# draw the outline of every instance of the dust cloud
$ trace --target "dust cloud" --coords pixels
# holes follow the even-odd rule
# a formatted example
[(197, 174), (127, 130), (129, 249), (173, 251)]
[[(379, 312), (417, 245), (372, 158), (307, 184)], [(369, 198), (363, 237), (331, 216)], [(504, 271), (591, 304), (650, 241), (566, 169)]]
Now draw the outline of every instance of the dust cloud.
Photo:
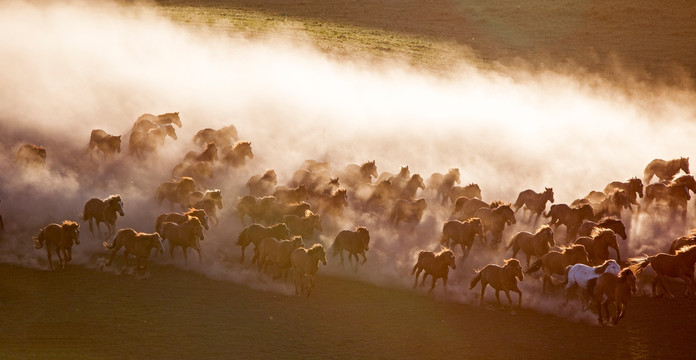
[[(179, 252), (173, 261), (167, 255), (152, 258), (151, 273), (161, 264), (177, 266), (256, 288), (289, 294), (293, 289), (239, 263), (239, 248), (234, 242), (242, 226), (233, 210), (238, 198), (248, 193), (245, 184), (249, 177), (273, 168), (284, 185), (305, 159), (329, 160), (336, 171), (349, 164), (375, 160), (379, 171), (397, 172), (402, 164), (425, 177), (457, 166), (464, 184), (478, 183), (486, 200), (514, 201), (520, 190), (553, 187), (556, 203), (569, 203), (613, 181), (639, 176), (650, 159), (689, 156), (696, 127), (696, 94), (688, 90), (638, 83), (616, 84), (591, 75), (512, 68), (481, 70), (464, 60), (449, 73), (436, 74), (395, 61), (339, 60), (331, 58), (306, 43), (279, 36), (260, 39), (184, 27), (160, 16), (148, 6), (125, 6), (107, 2), (39, 2), (5, 1), (0, 6), (0, 99), (0, 210), (5, 226), (0, 245), (0, 261), (46, 269), (45, 250), (33, 250), (31, 238), (46, 224), (67, 219), (78, 220), (86, 200), (120, 194), (124, 200), (126, 216), (117, 219), (117, 228), (132, 227), (141, 232), (153, 232), (155, 216), (172, 210), (166, 202), (158, 207), (153, 194), (158, 184), (171, 178), (171, 170), (188, 151), (201, 151), (191, 140), (197, 130), (235, 124), (242, 139), (251, 141), (255, 157), (242, 168), (220, 169), (200, 187), (222, 189), (224, 207), (219, 213), (221, 224), (211, 229), (202, 243), (204, 263), (199, 265), (193, 254), (185, 266)], [(449, 215), (449, 209), (439, 205), (433, 192), (423, 192), (430, 204), (420, 225), (401, 224), (395, 229), (381, 217), (351, 209), (341, 221), (326, 228), (319, 238), (329, 246), (338, 231), (364, 225), (370, 229), (372, 240), (367, 263), (357, 271), (328, 254), (329, 265), (319, 272), (359, 279), (382, 286), (411, 287), (410, 271), (420, 250), (438, 250), (442, 223)], [(143, 113), (159, 114), (179, 111), (184, 127), (176, 128), (178, 140), (167, 139), (156, 157), (141, 161), (128, 155), (128, 136), (133, 122)], [(629, 240), (621, 243), (623, 257), (665, 250), (672, 238), (684, 234), (689, 227), (664, 218), (625, 215), (630, 229)], [(483, 248), (477, 242), (469, 257), (450, 274), (449, 294), (436, 289), (436, 297), (477, 304), (479, 292), (467, 288), (474, 271), (488, 263), (500, 263), (511, 254)], [(541, 296), (540, 279), (529, 276), (522, 282), (523, 306), (585, 322), (589, 315), (562, 304), (562, 295)], [(99, 269), (108, 254), (100, 245), (104, 234), (91, 235), (86, 222), (81, 222), (81, 244), (75, 248), (72, 263)], [(123, 136), (122, 152), (107, 160), (88, 156), (86, 150), (92, 128)], [(25, 142), (45, 146), (48, 154), (44, 167), (27, 168), (15, 163), (16, 150)], [(504, 243), (515, 231), (535, 229), (519, 212), (519, 223), (506, 231)]]

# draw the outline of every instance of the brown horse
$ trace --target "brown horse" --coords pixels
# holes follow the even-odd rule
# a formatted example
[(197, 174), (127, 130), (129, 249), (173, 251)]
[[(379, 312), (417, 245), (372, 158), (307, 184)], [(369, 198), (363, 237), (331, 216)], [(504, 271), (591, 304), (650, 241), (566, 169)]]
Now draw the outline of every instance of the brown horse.
[(263, 220), (268, 223), (276, 223), (281, 222), (286, 215), (294, 215), (300, 217), (306, 216), (307, 212), (312, 210), (310, 204), (306, 202), (302, 202), (300, 203), (287, 204), (281, 203), (276, 203), (270, 208), (268, 213), (264, 214)]
[(584, 263), (585, 265), (588, 261), (588, 256), (585, 247), (581, 245), (573, 245), (570, 247), (562, 248), (561, 252), (555, 251), (551, 251), (543, 255), (533, 263), (529, 267), (525, 274), (530, 274), (542, 269), (544, 273), (543, 278), (543, 284), (542, 291), (545, 292), (547, 284), (552, 284), (552, 275), (557, 274), (562, 276), (566, 275), (566, 267), (579, 263)]
[(188, 161), (191, 162), (205, 162), (212, 163), (219, 158), (218, 153), (218, 148), (215, 143), (211, 142), (206, 144), (205, 148), (199, 153), (195, 152), (196, 151), (191, 151), (186, 154), (184, 158), (184, 162)]
[(236, 211), (243, 226), (246, 226), (245, 221), (245, 216), (250, 216), (252, 223), (256, 223), (266, 218), (267, 214), (269, 214), (271, 210), (279, 201), (273, 196), (257, 197), (249, 195), (240, 198), (236, 207)]
[(319, 232), (323, 232), (323, 229), (319, 215), (308, 211), (303, 218), (295, 215), (285, 215), (283, 218), (283, 222), (288, 226), (291, 235), (298, 235), (305, 239), (309, 240), (313, 238), (315, 229)]
[(285, 278), (287, 278), (287, 271), (291, 266), (290, 254), (296, 249), (304, 247), (304, 242), (301, 236), (294, 236), (288, 240), (278, 240), (271, 237), (263, 239), (259, 243), (259, 252), (258, 267), (260, 271), (263, 266), (264, 271), (269, 264), (274, 265), (281, 271), (285, 273)]
[(173, 222), (166, 222), (162, 223), (160, 233), (163, 240), (168, 240), (170, 247), (170, 255), (173, 260), (174, 256), (174, 251), (177, 246), (182, 247), (185, 263), (187, 263), (187, 249), (192, 248), (198, 252), (199, 259), (199, 263), (202, 263), (202, 259), (199, 240), (204, 240), (203, 226), (198, 218), (192, 217), (180, 224)]
[(372, 177), (377, 178), (378, 174), (375, 160), (366, 162), (361, 165), (354, 164), (350, 164), (345, 167), (342, 172), (339, 173), (339, 177), (346, 186), (353, 189), (363, 185), (372, 183)]
[(333, 256), (340, 254), (342, 265), (344, 262), (343, 252), (345, 249), (348, 253), (349, 262), (353, 263), (351, 257), (355, 257), (356, 261), (356, 270), (359, 263), (359, 256), (360, 254), (363, 258), (362, 264), (366, 262), (366, 258), (365, 251), (369, 250), (370, 235), (368, 229), (359, 225), (355, 231), (345, 230), (340, 231), (336, 237), (332, 245), (333, 252)]
[(624, 209), (632, 210), (632, 201), (630, 195), (624, 190), (616, 189), (612, 194), (604, 196), (604, 199), (597, 203), (591, 203), (596, 218), (607, 217), (614, 216), (620, 218), (623, 210)]
[[(626, 307), (631, 297), (631, 294), (637, 292), (636, 281), (636, 276), (630, 268), (625, 268), (617, 275), (608, 272), (604, 273), (598, 277), (594, 290), (594, 295), (595, 301), (598, 305), (598, 321), (601, 326), (604, 323), (602, 315), (603, 311), (613, 324), (617, 324), (620, 318), (624, 317), (626, 311)], [(617, 314), (612, 320), (609, 314), (609, 303), (616, 303), (617, 310)]]
[(583, 245), (588, 254), (588, 260), (591, 265), (598, 265), (609, 259), (609, 248), (613, 248), (617, 255), (617, 262), (621, 265), (620, 253), (616, 237), (616, 235), (613, 230), (605, 228), (595, 228), (589, 237), (582, 236), (575, 240), (575, 244)]
[(45, 164), (47, 155), (46, 148), (42, 146), (38, 146), (31, 144), (24, 144), (19, 147), (16, 156), (15, 161), (17, 164), (29, 166), (42, 166)]
[(604, 189), (604, 193), (608, 195), (612, 194), (616, 190), (622, 190), (626, 191), (630, 198), (631, 204), (636, 205), (639, 210), (640, 206), (637, 201), (637, 197), (643, 198), (643, 182), (639, 178), (635, 177), (623, 182), (619, 181), (615, 181), (608, 184)]
[[(479, 218), (471, 218), (463, 222), (456, 220), (451, 220), (444, 223), (442, 231), (443, 234), (440, 243), (454, 252), (457, 244), (459, 244), (463, 252), (462, 258), (466, 259), (472, 247), (476, 235), (478, 235), (480, 240), (483, 241), (484, 235), (483, 226)], [(450, 245), (450, 238), (452, 242)]]
[(487, 208), (491, 205), (477, 198), (470, 198), (463, 196), (459, 196), (454, 203), (454, 209), (451, 215), (453, 216), (459, 213), (459, 219), (464, 220), (470, 218), (474, 216), (475, 211), (481, 208)]
[(55, 248), (62, 269), (65, 269), (67, 264), (71, 259), (72, 248), (73, 244), (80, 245), (79, 236), (79, 224), (69, 220), (65, 220), (61, 225), (54, 223), (48, 225), (41, 229), (37, 236), (33, 238), (35, 249), (41, 249), (45, 243), (49, 266), (53, 271), (52, 258), (52, 247)]
[(246, 158), (253, 159), (254, 157), (253, 150), (252, 152), (251, 142), (247, 141), (238, 141), (233, 145), (229, 145), (222, 148), (220, 152), (221, 154), (221, 160), (226, 164), (231, 166), (235, 168), (246, 165)]
[(217, 130), (211, 128), (207, 128), (200, 130), (194, 135), (193, 140), (194, 143), (200, 146), (210, 142), (214, 142), (219, 146), (223, 148), (227, 146), (231, 146), (233, 140), (238, 142), (239, 138), (238, 133), (236, 127), (233, 125), (229, 125), (221, 128)]
[(669, 247), (668, 254), (676, 254), (677, 250), (685, 246), (692, 245), (696, 245), (696, 233), (692, 230), (691, 234), (673, 240)]
[(348, 206), (347, 194), (347, 190), (343, 188), (339, 188), (331, 195), (322, 197), (319, 202), (319, 212), (328, 216), (337, 217), (342, 217), (344, 208)]
[(292, 188), (285, 186), (277, 186), (273, 192), (273, 196), (280, 202), (289, 204), (292, 203), (297, 203), (308, 200), (308, 193), (307, 188), (303, 185), (298, 185), (296, 188)]
[(87, 150), (88, 153), (92, 154), (95, 149), (100, 152), (107, 158), (115, 154), (121, 152), (121, 135), (115, 136), (108, 133), (101, 129), (94, 129), (91, 133), (89, 142)]
[(390, 222), (397, 226), (400, 221), (417, 224), (421, 221), (424, 212), (427, 208), (427, 204), (424, 198), (413, 200), (400, 199), (395, 202), (390, 217)]
[(652, 256), (646, 256), (630, 259), (633, 263), (637, 264), (637, 273), (639, 273), (650, 264), (656, 274), (652, 281), (652, 295), (657, 296), (656, 287), (659, 282), (664, 291), (670, 298), (675, 298), (667, 288), (664, 282), (664, 277), (677, 277), (682, 279), (687, 283), (685, 294), (688, 297), (690, 290), (696, 294), (696, 282), (694, 279), (694, 266), (696, 263), (696, 245), (689, 245), (676, 251), (675, 255), (663, 253), (659, 253)]
[(625, 226), (621, 220), (617, 218), (609, 217), (605, 217), (596, 222), (585, 220), (581, 225), (578, 231), (578, 236), (589, 236), (595, 228), (605, 228), (613, 230), (617, 235), (621, 236), (624, 240), (627, 239), (627, 235)]
[(205, 210), (206, 214), (210, 216), (211, 219), (215, 220), (215, 225), (219, 225), (219, 220), (217, 216), (217, 209), (223, 209), (221, 190), (217, 189), (212, 190), (206, 190), (202, 197), (191, 205), (192, 208)]
[(555, 225), (556, 231), (560, 225), (566, 225), (566, 242), (570, 242), (575, 238), (580, 227), (584, 220), (592, 220), (594, 217), (592, 206), (588, 204), (584, 204), (577, 207), (571, 207), (565, 204), (555, 204), (550, 206), (549, 212), (542, 215), (545, 217), (552, 217), (548, 225)]
[(290, 232), (286, 224), (282, 223), (279, 223), (269, 227), (258, 224), (253, 224), (242, 230), (238, 237), (236, 244), (240, 246), (242, 251), (241, 258), (241, 262), (244, 262), (244, 257), (245, 248), (251, 244), (254, 244), (254, 256), (251, 262), (252, 264), (257, 261), (259, 254), (258, 250), (259, 242), (265, 238), (271, 237), (278, 239), (286, 239), (290, 238)]
[(274, 170), (270, 169), (261, 175), (254, 175), (250, 177), (246, 184), (249, 189), (250, 194), (256, 196), (264, 196), (272, 194), (277, 184), (277, 176)]
[(157, 115), (148, 114), (148, 113), (142, 115), (136, 120), (136, 124), (139, 122), (147, 120), (152, 122), (158, 125), (175, 124), (180, 128), (182, 127), (182, 123), (178, 112), (171, 112), (173, 113), (168, 113)]
[(522, 293), (517, 284), (517, 280), (522, 281), (524, 278), (521, 265), (517, 259), (512, 258), (505, 261), (505, 265), (501, 267), (495, 264), (489, 264), (477, 271), (475, 276), (470, 283), (470, 289), (473, 289), (480, 280), (481, 284), (480, 305), (484, 306), (484, 295), (487, 284), (496, 290), (496, 297), (498, 306), (502, 306), (499, 296), (501, 290), (505, 292), (509, 304), (512, 308), (512, 300), (509, 293), (511, 291), (518, 293), (518, 302), (517, 307), (521, 309), (521, 301)]
[(182, 177), (182, 178), (166, 181), (159, 184), (155, 191), (155, 198), (160, 207), (165, 199), (169, 201), (171, 205), (178, 204), (184, 209), (188, 208), (190, 194), (197, 190), (197, 186), (194, 179), (190, 177)]
[(191, 218), (197, 218), (204, 228), (207, 230), (209, 229), (208, 217), (204, 209), (195, 209), (191, 208), (185, 213), (170, 213), (162, 214), (157, 217), (155, 227), (156, 232), (160, 233), (161, 229), (162, 223), (167, 222), (171, 222), (179, 224), (183, 223)]
[[(516, 223), (515, 216), (510, 204), (495, 203), (490, 205), (494, 208), (480, 208), (474, 212), (474, 216), (480, 218), (484, 228), (484, 234), (491, 232), (493, 236), (492, 244), (495, 245), (501, 242), (504, 229), (506, 225), (511, 225)], [(486, 242), (484, 237), (484, 243)]]
[(512, 248), (512, 257), (517, 258), (517, 253), (521, 250), (525, 253), (527, 262), (527, 269), (530, 265), (530, 261), (532, 256), (539, 258), (550, 251), (550, 247), (555, 246), (554, 233), (549, 225), (543, 225), (533, 234), (526, 231), (521, 231), (514, 235), (505, 250)]
[(398, 183), (394, 183), (394, 181), (392, 181), (395, 187), (396, 197), (410, 200), (414, 199), (417, 193), (418, 189), (425, 190), (425, 184), (423, 178), (418, 174), (414, 174), (407, 180), (405, 182), (403, 186), (398, 185)]
[(318, 270), (318, 264), (320, 261), (326, 266), (327, 264), (325, 251), (323, 245), (319, 244), (315, 244), (311, 248), (307, 249), (303, 247), (293, 250), (290, 256), (291, 266), (293, 270), (295, 286), (295, 295), (299, 295), (304, 292), (309, 296), (314, 285), (314, 276)]
[(529, 218), (530, 222), (532, 218), (536, 213), (536, 217), (534, 223), (536, 223), (541, 215), (545, 211), (546, 202), (554, 203), (554, 194), (552, 188), (545, 188), (544, 193), (538, 193), (533, 190), (529, 189), (522, 191), (519, 195), (513, 206), (516, 214), (520, 208), (525, 208), (524, 213), (529, 209), (530, 214)]
[(426, 183), (428, 189), (434, 190), (438, 199), (444, 203), (446, 201), (448, 192), (457, 184), (461, 183), (460, 176), (460, 172), (458, 168), (450, 168), (447, 174), (433, 173), (428, 179)]
[(136, 256), (138, 275), (141, 269), (144, 271), (147, 267), (148, 259), (153, 248), (160, 252), (164, 251), (162, 239), (158, 233), (146, 234), (148, 233), (139, 233), (129, 227), (125, 229), (121, 229), (117, 232), (112, 245), (105, 241), (103, 245), (106, 249), (111, 250), (111, 255), (104, 266), (110, 266), (115, 256), (122, 247), (125, 247), (124, 255), (125, 261), (125, 265), (128, 266), (128, 254)]
[(691, 197), (689, 189), (686, 185), (674, 183), (670, 183), (666, 185), (662, 183), (656, 183), (646, 186), (645, 201), (644, 209), (646, 212), (654, 200), (657, 203), (670, 207), (675, 213), (680, 206), (682, 209), (682, 218), (686, 219), (687, 204)]
[(417, 285), (419, 276), (424, 271), (421, 286), (423, 286), (428, 275), (431, 275), (432, 279), (432, 284), (428, 292), (431, 293), (434, 288), (438, 278), (443, 278), (443, 285), (446, 291), (449, 268), (456, 269), (455, 256), (452, 250), (447, 249), (443, 249), (440, 253), (436, 254), (434, 252), (426, 251), (419, 251), (418, 259), (412, 270), (411, 275), (415, 275), (414, 289)]
[(482, 200), (481, 191), (479, 185), (473, 183), (463, 187), (459, 186), (453, 186), (448, 192), (445, 201), (448, 200), (454, 204), (459, 197), (464, 196), (470, 199), (475, 198)]
[(136, 122), (129, 137), (129, 153), (141, 159), (151, 154), (156, 153), (158, 146), (163, 145), (166, 137), (168, 136), (174, 140), (177, 140), (177, 136), (174, 128), (171, 124), (158, 125), (150, 121), (145, 120), (145, 121)]
[(660, 159), (654, 159), (647, 165), (644, 171), (644, 177), (643, 181), (645, 185), (649, 184), (651, 179), (654, 175), (658, 177), (659, 181), (670, 181), (682, 169), (686, 174), (690, 174), (689, 169), (689, 157), (681, 158), (667, 161)]
[(89, 222), (89, 228), (94, 238), (95, 234), (93, 228), (92, 218), (96, 222), (97, 230), (100, 231), (99, 223), (104, 222), (107, 227), (107, 238), (111, 237), (115, 231), (115, 223), (117, 219), (117, 214), (124, 216), (123, 202), (122, 201), (120, 195), (111, 195), (105, 199), (91, 198), (86, 202), (81, 219)]

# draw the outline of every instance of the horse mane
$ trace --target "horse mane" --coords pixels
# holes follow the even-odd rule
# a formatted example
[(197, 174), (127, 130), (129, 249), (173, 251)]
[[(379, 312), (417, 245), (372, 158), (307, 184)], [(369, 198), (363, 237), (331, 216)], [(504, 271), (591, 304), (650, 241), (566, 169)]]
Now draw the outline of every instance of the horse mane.
[(311, 255), (312, 254), (324, 249), (322, 244), (317, 244), (319, 243), (312, 245), (308, 250), (307, 248), (307, 253)]
[(550, 226), (547, 224), (543, 225), (535, 232), (535, 235), (537, 235), (548, 229), (548, 230), (552, 230)]
[(509, 265), (509, 264), (513, 265), (517, 264), (517, 265), (521, 266), (518, 259), (514, 258), (512, 258), (504, 260), (505, 266)]
[(618, 273), (618, 277), (619, 279), (623, 279), (625, 278), (630, 274), (635, 276), (632, 269), (629, 267), (627, 267), (620, 271), (619, 275)]
[(453, 254), (454, 254), (452, 250), (451, 249), (446, 247), (442, 247), (441, 251), (436, 254), (435, 254), (437, 258), (439, 258), (443, 255), (449, 252)]
[(76, 222), (69, 220), (64, 220), (61, 225), (61, 227), (64, 227), (75, 226), (79, 228), (79, 224)]
[(570, 252), (576, 251), (581, 248), (584, 249), (584, 246), (579, 244), (573, 244), (569, 246), (560, 246), (559, 249), (559, 251), (560, 249), (562, 254), (566, 254)]
[(592, 229), (590, 236), (593, 239), (603, 236), (608, 233), (614, 233), (614, 231), (610, 229), (599, 226)]
[(594, 273), (599, 274), (600, 274), (604, 273), (607, 267), (613, 262), (616, 260), (610, 259), (605, 261), (604, 262), (602, 265), (592, 268), (594, 269)]
[(115, 195), (111, 195), (106, 198), (105, 202), (108, 202), (116, 200), (120, 201), (121, 199), (120, 194), (113, 194)]
[(251, 142), (249, 141), (238, 141), (238, 142), (234, 144), (233, 149), (237, 149), (243, 146), (250, 146), (251, 144)]
[(612, 223), (622, 223), (622, 221), (621, 220), (614, 217), (605, 217), (601, 218), (597, 224), (599, 225), (597, 226), (601, 226), (605, 224)]
[(692, 244), (693, 245), (687, 245), (682, 247), (676, 251), (676, 255), (683, 254), (681, 253), (686, 253), (692, 251), (696, 248), (696, 245)]
[(511, 206), (511, 203), (500, 200), (495, 200), (491, 202), (489, 208), (491, 209), (495, 209), (499, 207), (507, 206)]
[(463, 221), (462, 222), (462, 223), (469, 224), (470, 224), (476, 221), (480, 221), (480, 218), (476, 217), (472, 217), (474, 218), (469, 218)]
[(268, 179), (276, 180), (277, 178), (277, 176), (274, 170), (272, 169), (268, 170), (263, 174), (263, 175), (261, 179), (264, 180), (270, 180)]

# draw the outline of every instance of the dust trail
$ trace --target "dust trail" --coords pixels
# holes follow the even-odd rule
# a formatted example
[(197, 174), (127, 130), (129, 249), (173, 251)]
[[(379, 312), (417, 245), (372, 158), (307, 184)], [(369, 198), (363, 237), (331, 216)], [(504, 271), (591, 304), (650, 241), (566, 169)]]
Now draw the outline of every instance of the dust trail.
[[(198, 129), (235, 124), (243, 140), (251, 140), (255, 157), (245, 168), (220, 170), (202, 186), (222, 189), (224, 206), (220, 214), (221, 224), (206, 235), (203, 265), (191, 263), (185, 267), (215, 277), (283, 293), (291, 293), (289, 285), (274, 283), (238, 264), (239, 248), (233, 243), (242, 227), (232, 210), (238, 196), (246, 195), (245, 181), (252, 175), (274, 168), (283, 185), (306, 158), (330, 161), (335, 171), (350, 163), (376, 160), (379, 171), (397, 172), (403, 163), (425, 177), (458, 166), (464, 184), (475, 182), (482, 187), (484, 200), (513, 200), (519, 191), (553, 186), (557, 203), (568, 203), (613, 181), (640, 175), (650, 159), (689, 156), (696, 127), (696, 94), (687, 90), (636, 84), (631, 89), (593, 77), (563, 73), (512, 69), (480, 71), (463, 60), (453, 73), (435, 75), (395, 62), (375, 63), (358, 58), (347, 61), (333, 60), (306, 44), (290, 42), (284, 37), (255, 40), (184, 28), (156, 15), (151, 8), (110, 3), (64, 2), (45, 4), (9, 0), (0, 6), (0, 58), (4, 71), (0, 72), (0, 208), (5, 224), (1, 245), (1, 261), (45, 269), (45, 252), (31, 248), (31, 238), (46, 223), (78, 218), (87, 199), (118, 193), (124, 198), (126, 215), (117, 221), (117, 227), (132, 227), (139, 231), (152, 232), (156, 215), (172, 210), (166, 204), (159, 208), (152, 197), (156, 185), (171, 178), (171, 170), (189, 150), (200, 151), (190, 140)], [(330, 266), (319, 271), (362, 279), (382, 286), (411, 287), (410, 270), (420, 249), (437, 250), (442, 223), (449, 214), (428, 192), (429, 208), (419, 226), (401, 225), (396, 230), (380, 217), (350, 209), (343, 221), (323, 232), (320, 239), (329, 245), (338, 231), (368, 225), (373, 239), (368, 262), (356, 273), (329, 256)], [(127, 155), (127, 137), (134, 120), (143, 113), (160, 113), (179, 111), (183, 122), (176, 141), (167, 140), (156, 159), (140, 163)], [(658, 251), (691, 225), (674, 225), (674, 221), (644, 216), (631, 219), (629, 241), (621, 244), (627, 255)], [(449, 299), (475, 304), (476, 292), (466, 289), (474, 269), (510, 256), (475, 246), (471, 256), (452, 273)], [(84, 155), (91, 130), (97, 128), (124, 136), (123, 152), (102, 163)], [(522, 284), (527, 306), (578, 320), (584, 317), (558, 305), (557, 299), (542, 297), (533, 277)], [(82, 244), (75, 248), (73, 263), (97, 267), (107, 254), (82, 222)], [(26, 170), (13, 162), (18, 146), (24, 143), (44, 145), (48, 150), (46, 167)], [(177, 258), (155, 257), (152, 263), (184, 265), (179, 253)], [(505, 243), (514, 232), (534, 228), (523, 220), (505, 233)]]

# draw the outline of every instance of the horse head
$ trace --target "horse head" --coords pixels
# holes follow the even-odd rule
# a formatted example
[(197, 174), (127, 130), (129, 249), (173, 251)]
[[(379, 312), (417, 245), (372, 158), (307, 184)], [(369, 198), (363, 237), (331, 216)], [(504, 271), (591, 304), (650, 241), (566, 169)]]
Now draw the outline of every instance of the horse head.
[(124, 210), (124, 206), (121, 198), (120, 195), (113, 195), (108, 198), (109, 206), (112, 209), (117, 212), (122, 216), (124, 216), (125, 215)]
[(79, 237), (80, 233), (79, 229), (79, 225), (78, 223), (67, 220), (66, 220), (62, 223), (61, 227), (64, 233), (71, 239), (74, 244), (79, 245), (80, 243)]
[(174, 127), (168, 124), (166, 125), (162, 125), (162, 129), (163, 128), (166, 135), (167, 136), (171, 137), (173, 140), (177, 140), (177, 137), (176, 132)]
[(615, 260), (611, 259), (606, 261), (605, 265), (606, 265), (603, 272), (609, 272), (607, 273), (617, 274), (621, 271), (621, 267)]
[(544, 243), (549, 243), (547, 244), (551, 247), (555, 246), (554, 232), (553, 231), (551, 227), (547, 225), (545, 225), (541, 230), (543, 234), (544, 239)]
[(358, 238), (362, 244), (362, 246), (365, 251), (369, 250), (369, 246), (370, 236), (369, 232), (367, 228), (362, 226), (356, 227), (356, 231)]
[(484, 240), (485, 238), (483, 227), (482, 223), (480, 219), (480, 218), (475, 217), (477, 218), (472, 218), (469, 220), (473, 225), (475, 229), (475, 235), (478, 235), (480, 240)]
[(680, 157), (680, 167), (686, 174), (690, 174), (689, 167), (689, 159), (687, 156), (686, 158), (682, 157), (681, 159)]
[(180, 119), (179, 112), (175, 112), (173, 113), (169, 113), (165, 115), (169, 115), (169, 118), (173, 124), (177, 125), (180, 129), (182, 127), (182, 123)]
[(570, 252), (572, 257), (572, 262), (575, 263), (589, 264), (588, 254), (584, 246), (582, 245), (574, 245), (570, 248), (565, 250), (564, 252)]
[(410, 182), (416, 183), (417, 184), (417, 188), (421, 188), (421, 189), (425, 190), (425, 184), (423, 179), (421, 175), (417, 174), (415, 174), (410, 178)]
[(494, 209), (493, 212), (499, 214), (505, 221), (508, 225), (516, 224), (516, 219), (513, 211), (510, 204), (504, 204), (506, 205), (501, 205)]
[(397, 175), (398, 178), (400, 178), (404, 179), (409, 177), (410, 175), (410, 171), (408, 165), (404, 166), (401, 166), (400, 171)]
[(451, 267), (454, 271), (456, 269), (456, 265), (455, 256), (453, 251), (449, 249), (444, 249), (440, 255), (439, 256), (446, 262), (447, 266)]
[(636, 177), (629, 179), (629, 186), (632, 191), (638, 194), (640, 198), (642, 198), (644, 194), (643, 193), (643, 188), (644, 188), (642, 180)]
[(513, 278), (517, 278), (521, 282), (524, 278), (524, 276), (521, 265), (517, 259), (513, 258), (510, 259), (506, 260), (505, 259), (505, 263), (504, 268), (510, 269), (511, 272), (513, 276)]
[(627, 284), (631, 290), (632, 294), (637, 292), (637, 288), (636, 284), (637, 280), (635, 275), (633, 271), (629, 268), (625, 268), (619, 273), (618, 277), (619, 279)]
[(553, 189), (551, 188), (546, 187), (544, 193), (546, 199), (552, 203), (554, 203), (554, 196)]

